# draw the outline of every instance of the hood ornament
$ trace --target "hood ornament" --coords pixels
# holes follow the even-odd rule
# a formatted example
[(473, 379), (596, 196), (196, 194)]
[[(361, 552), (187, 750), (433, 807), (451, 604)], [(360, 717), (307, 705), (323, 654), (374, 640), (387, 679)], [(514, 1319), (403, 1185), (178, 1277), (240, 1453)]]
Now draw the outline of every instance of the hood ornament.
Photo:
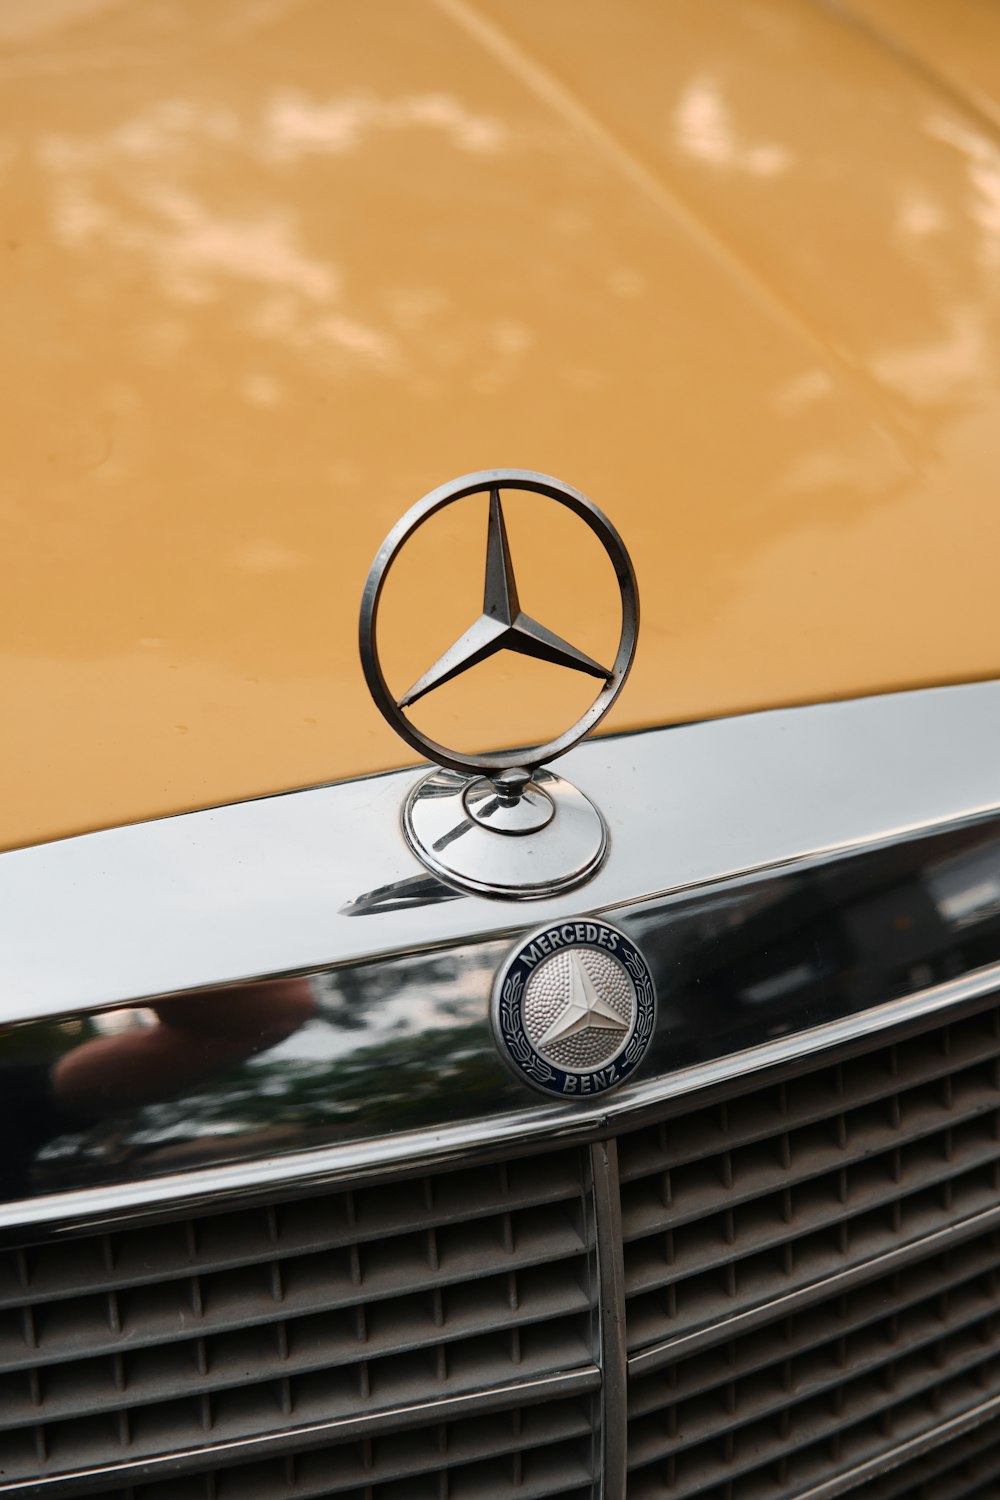
[[(470, 475), (436, 489), (416, 504), (390, 532), (371, 567), (363, 594), (359, 638), (363, 670), (376, 705), (401, 738), (443, 769), (422, 780), (410, 793), (402, 816), (405, 834), (416, 855), (434, 872), (462, 888), (493, 895), (542, 896), (579, 884), (599, 868), (607, 849), (607, 832), (599, 812), (579, 790), (544, 767), (578, 743), (606, 715), (623, 687), (634, 657), (638, 627), (638, 595), (632, 563), (614, 526), (583, 494), (547, 476), (520, 470), (492, 470)], [(414, 532), (444, 507), (480, 494), (489, 497), (483, 609), (464, 633), (398, 699), (390, 690), (379, 660), (377, 637), (378, 604), (389, 568)], [(595, 533), (611, 561), (619, 586), (622, 622), (618, 651), (609, 667), (601, 664), (522, 610), (500, 497), (505, 489), (527, 491), (566, 507)], [(465, 755), (435, 741), (417, 729), (405, 712), (424, 696), (503, 650), (533, 657), (593, 678), (600, 685), (587, 712), (555, 739), (516, 750)]]
[(490, 499), (483, 611), (480, 616), (452, 647), (397, 701), (397, 710), (405, 709), (429, 692), (500, 651), (505, 649), (591, 675), (606, 682), (613, 676), (610, 671), (523, 613), (520, 606), (498, 486), (490, 487)]

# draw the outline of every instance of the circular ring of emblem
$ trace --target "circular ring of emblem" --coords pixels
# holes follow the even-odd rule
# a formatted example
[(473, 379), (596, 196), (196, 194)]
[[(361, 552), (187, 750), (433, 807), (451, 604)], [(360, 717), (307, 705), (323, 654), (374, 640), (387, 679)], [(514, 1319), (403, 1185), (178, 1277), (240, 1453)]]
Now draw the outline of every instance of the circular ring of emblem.
[[(534, 769), (566, 752), (602, 720), (624, 686), (634, 655), (639, 623), (638, 593), (633, 566), (619, 534), (604, 514), (582, 493), (548, 476), (513, 469), (476, 472), (437, 488), (412, 507), (394, 527), (379, 550), (366, 581), (360, 615), (359, 640), (362, 664), (368, 687), (379, 710), (399, 736), (423, 756), (454, 771), (495, 776), (504, 771)], [(422, 678), (397, 701), (385, 680), (378, 653), (377, 628), (380, 597), (391, 565), (413, 533), (443, 508), (477, 493), (490, 494), (490, 510), (484, 607), (482, 615)], [(621, 596), (622, 628), (615, 660), (607, 669), (525, 614), (520, 609), (499, 494), (503, 489), (534, 492), (568, 508), (595, 533), (613, 565)], [(466, 756), (420, 733), (402, 711), (426, 693), (502, 649), (510, 649), (604, 679), (596, 699), (574, 725), (549, 742), (514, 751)]]
[(508, 957), (495, 978), (490, 1017), (500, 1053), (521, 1081), (550, 1096), (578, 1098), (602, 1094), (628, 1080), (645, 1056), (654, 1032), (656, 1013), (655, 987), (649, 967), (635, 944), (619, 929), (596, 917), (551, 922), (527, 934)]

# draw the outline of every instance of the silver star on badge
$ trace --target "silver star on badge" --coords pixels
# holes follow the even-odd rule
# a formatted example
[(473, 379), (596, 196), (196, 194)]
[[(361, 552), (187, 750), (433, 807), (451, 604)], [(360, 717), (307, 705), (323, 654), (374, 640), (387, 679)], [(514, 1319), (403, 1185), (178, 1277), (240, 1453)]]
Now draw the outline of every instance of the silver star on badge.
[(630, 1026), (613, 1007), (599, 995), (590, 977), (577, 954), (571, 951), (567, 954), (570, 968), (570, 996), (564, 1009), (536, 1044), (538, 1050), (589, 1029), (609, 1030), (624, 1033)]
[(431, 691), (500, 651), (506, 649), (608, 680), (613, 676), (609, 670), (521, 611), (498, 488), (490, 490), (490, 505), (483, 612), (473, 624), (398, 701), (397, 708), (406, 708)]

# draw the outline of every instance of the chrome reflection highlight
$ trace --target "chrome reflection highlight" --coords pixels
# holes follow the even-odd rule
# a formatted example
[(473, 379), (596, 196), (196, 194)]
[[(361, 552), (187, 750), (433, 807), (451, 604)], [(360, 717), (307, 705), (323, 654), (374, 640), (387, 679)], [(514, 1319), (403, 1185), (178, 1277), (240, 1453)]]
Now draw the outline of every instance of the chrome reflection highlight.
[[(357, 965), (334, 966), (291, 981), (203, 992), (149, 1004), (0, 1029), (6, 1213), (0, 1223), (57, 1220), (99, 1202), (108, 1215), (173, 1196), (252, 1192), (268, 1182), (283, 1190), (316, 1176), (353, 1178), (410, 1162), (417, 1166), (506, 1143), (583, 1135), (611, 1117), (627, 1119), (664, 1100), (940, 1010), (953, 1009), (1000, 987), (1000, 913), (992, 905), (939, 909), (942, 870), (954, 891), (960, 878), (981, 889), (983, 869), (1000, 871), (1000, 817), (621, 908), (615, 923), (642, 950), (660, 993), (660, 1012), (644, 1065), (645, 1078), (592, 1100), (545, 1101), (502, 1062), (491, 1034), (490, 1001), (495, 977), (511, 945), (496, 937)], [(161, 1028), (173, 1019), (171, 1049), (194, 1053), (179, 1072), (124, 1076), (117, 1044)], [(60, 1097), (60, 1078), (88, 1081)], [(212, 1067), (196, 1028), (217, 1047)]]
[(431, 774), (412, 789), (403, 806), (403, 831), (417, 858), (448, 883), (480, 895), (522, 900), (547, 898), (578, 887), (592, 877), (604, 861), (609, 846), (606, 824), (594, 804), (568, 781), (547, 770), (539, 769), (524, 790), (506, 806), (492, 783), (480, 777), (473, 780), (444, 769)]
[[(359, 647), (366, 680), (376, 706), (399, 736), (429, 760), (454, 771), (495, 777), (506, 771), (532, 771), (569, 750), (594, 728), (608, 712), (624, 687), (635, 653), (639, 621), (638, 590), (633, 566), (621, 539), (611, 522), (584, 494), (549, 476), (520, 469), (496, 469), (470, 474), (435, 489), (414, 505), (393, 528), (374, 560), (363, 590), (359, 628)], [(380, 661), (377, 636), (379, 604), (389, 569), (412, 535), (431, 518), (449, 505), (479, 494), (490, 496), (483, 611), (469, 629), (398, 700), (387, 684)], [(613, 664), (608, 669), (521, 611), (500, 497), (502, 489), (527, 491), (566, 507), (594, 533), (608, 554), (618, 583), (622, 612), (621, 636)], [(509, 650), (595, 677), (603, 684), (593, 704), (576, 723), (553, 740), (508, 752), (465, 755), (422, 734), (403, 713), (404, 708), (502, 650)]]
[[(397, 823), (399, 805), (421, 775), (410, 770), (110, 830), (0, 855), (0, 1024), (93, 1011), (163, 995), (291, 973), (314, 972), (495, 937), (507, 941), (526, 925), (523, 905), (463, 893), (430, 876), (408, 847)], [(933, 830), (1000, 810), (995, 746), (1000, 740), (1000, 683), (984, 683), (795, 709), (588, 741), (565, 757), (573, 781), (605, 814), (610, 835), (608, 856), (587, 887), (587, 908), (603, 912), (757, 870)], [(531, 923), (579, 916), (578, 894), (540, 898)]]

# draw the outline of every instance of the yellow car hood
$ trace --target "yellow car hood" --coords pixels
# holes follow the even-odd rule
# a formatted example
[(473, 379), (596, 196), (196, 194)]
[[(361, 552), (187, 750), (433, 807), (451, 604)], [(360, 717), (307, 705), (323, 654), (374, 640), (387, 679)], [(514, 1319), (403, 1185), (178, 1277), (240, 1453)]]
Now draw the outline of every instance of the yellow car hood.
[[(999, 673), (996, 591), (1000, 474), (1000, 12), (972, 5), (870, 0), (848, 11), (783, 0), (624, 4), (611, 0), (385, 0), (355, 7), (256, 0), (121, 5), (101, 0), (25, 0), (1, 13), (2, 343), (0, 847), (400, 765), (411, 758), (371, 705), (356, 656), (358, 598), (372, 555), (396, 518), (428, 489), (462, 472), (505, 465), (546, 471), (585, 491), (612, 516), (636, 560), (644, 620), (634, 675), (606, 727), (620, 729)], [(412, 680), (467, 622), (481, 584), (484, 518), (449, 522), (400, 575), (388, 654)], [(613, 613), (574, 540), (516, 504), (508, 517), (524, 607), (596, 653)], [(568, 703), (548, 675), (509, 660), (436, 710), (435, 729), (494, 747), (545, 737)]]

